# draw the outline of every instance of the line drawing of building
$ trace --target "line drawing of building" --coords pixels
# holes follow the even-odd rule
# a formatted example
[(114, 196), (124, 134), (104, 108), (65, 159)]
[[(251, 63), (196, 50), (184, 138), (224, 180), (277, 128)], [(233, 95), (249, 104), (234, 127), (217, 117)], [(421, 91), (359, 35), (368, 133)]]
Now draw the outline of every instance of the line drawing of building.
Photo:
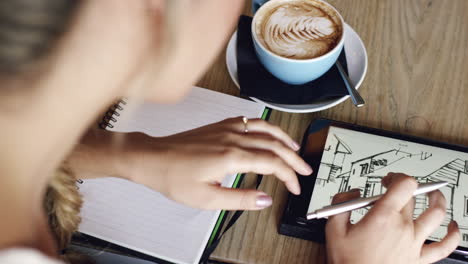
[[(399, 144), (397, 148), (393, 148), (368, 155), (358, 159), (353, 155), (353, 151), (348, 143), (336, 134), (329, 134), (334, 136), (334, 143), (325, 147), (320, 165), (319, 172), (315, 186), (325, 187), (330, 202), (334, 194), (356, 188), (360, 189), (362, 198), (378, 195), (385, 192), (385, 188), (381, 184), (381, 179), (390, 172), (404, 172), (405, 166), (409, 166), (416, 161), (420, 163), (433, 162), (433, 154), (425, 151), (409, 151), (406, 144)], [(438, 165), (436, 169), (422, 175), (411, 175), (420, 183), (425, 183), (439, 181), (447, 181), (448, 185), (441, 189), (447, 201), (447, 216), (442, 224), (442, 231), (430, 238), (440, 240), (448, 225), (452, 220), (456, 220), (462, 233), (463, 242), (468, 242), (468, 158), (454, 158), (448, 162)], [(415, 206), (414, 217), (419, 216), (428, 206), (428, 199), (426, 195), (420, 195), (415, 198)], [(353, 211), (351, 218), (352, 224), (358, 221), (368, 212), (368, 207)]]

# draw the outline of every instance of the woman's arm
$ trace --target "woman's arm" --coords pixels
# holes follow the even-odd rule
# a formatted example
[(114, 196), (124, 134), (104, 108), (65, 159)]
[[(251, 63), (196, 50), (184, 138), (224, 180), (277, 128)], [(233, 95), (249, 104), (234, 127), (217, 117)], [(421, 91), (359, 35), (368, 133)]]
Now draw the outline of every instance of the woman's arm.
[(97, 129), (91, 129), (86, 133), (75, 147), (71, 154), (67, 157), (66, 161), (68, 168), (72, 170), (75, 176), (79, 179), (84, 179), (104, 177), (117, 177), (131, 180), (131, 175), (132, 157), (131, 150), (137, 151), (138, 145), (143, 144), (144, 140), (147, 136), (140, 133), (118, 133), (96, 128)]
[(244, 125), (241, 118), (232, 118), (217, 123), (168, 137), (155, 138), (139, 133), (113, 133), (103, 130), (91, 131), (86, 135), (68, 160), (69, 165), (78, 177), (84, 178), (97, 177), (105, 175), (125, 178), (143, 184), (164, 194), (174, 200), (195, 207), (210, 209), (261, 209), (271, 204), (271, 198), (264, 193), (254, 190), (235, 190), (221, 187), (220, 183), (226, 175), (247, 172), (266, 174), (273, 174), (282, 181), (292, 193), (300, 193), (296, 172), (305, 175), (311, 174), (312, 170), (295, 152), (299, 147), (289, 136), (280, 129), (262, 120), (249, 120), (249, 133), (243, 133)]

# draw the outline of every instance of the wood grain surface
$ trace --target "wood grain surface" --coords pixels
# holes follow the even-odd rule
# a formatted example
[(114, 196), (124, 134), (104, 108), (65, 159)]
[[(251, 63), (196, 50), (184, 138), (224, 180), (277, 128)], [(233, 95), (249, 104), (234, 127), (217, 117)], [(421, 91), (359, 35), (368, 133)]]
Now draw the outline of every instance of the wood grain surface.
[[(304, 130), (312, 119), (322, 117), (434, 139), (456, 144), (468, 145), (468, 18), (468, 0), (329, 0), (342, 14), (346, 22), (352, 26), (364, 41), (369, 57), (369, 65), (367, 75), (359, 91), (367, 102), (363, 108), (355, 108), (349, 100), (328, 110), (310, 114), (293, 114), (273, 111), (270, 122), (279, 126), (300, 142)], [(285, 205), (287, 194), (285, 187), (272, 176), (265, 177), (260, 189), (272, 195), (274, 200), (274, 206), (260, 212), (250, 212), (243, 215), (236, 224), (225, 236), (212, 257), (215, 260), (232, 263), (325, 263), (325, 247), (311, 242), (279, 235), (277, 231), (279, 220)], [(199, 81), (198, 85), (233, 95), (239, 95), (239, 91), (230, 79), (225, 63), (225, 52), (222, 52), (203, 78)], [(244, 13), (250, 14), (250, 1), (247, 1)], [(248, 176), (244, 186), (251, 186), (252, 177)]]

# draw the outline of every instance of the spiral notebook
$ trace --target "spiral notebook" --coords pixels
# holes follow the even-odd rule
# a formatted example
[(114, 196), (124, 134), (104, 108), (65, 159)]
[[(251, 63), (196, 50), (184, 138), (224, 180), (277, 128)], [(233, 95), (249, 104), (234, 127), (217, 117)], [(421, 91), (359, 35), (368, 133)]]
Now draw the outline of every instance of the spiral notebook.
[[(143, 186), (125, 180), (114, 178), (97, 178), (83, 181), (79, 188), (84, 198), (84, 204), (81, 212), (82, 222), (79, 228), (80, 232), (156, 258), (162, 263), (198, 263), (206, 247), (215, 237), (224, 215), (223, 211), (212, 211), (193, 209), (170, 200), (157, 192)], [(231, 117), (244, 116), (251, 118), (258, 118), (265, 117), (268, 111), (263, 105), (247, 100), (197, 87), (194, 87), (190, 94), (181, 102), (175, 105), (159, 105), (152, 103), (145, 103), (137, 105), (130, 100), (123, 100), (111, 108), (100, 124), (104, 128), (111, 131), (126, 132), (142, 132), (154, 137), (166, 136), (209, 124)], [(239, 175), (229, 175), (223, 181), (222, 186), (232, 187), (238, 185)]]

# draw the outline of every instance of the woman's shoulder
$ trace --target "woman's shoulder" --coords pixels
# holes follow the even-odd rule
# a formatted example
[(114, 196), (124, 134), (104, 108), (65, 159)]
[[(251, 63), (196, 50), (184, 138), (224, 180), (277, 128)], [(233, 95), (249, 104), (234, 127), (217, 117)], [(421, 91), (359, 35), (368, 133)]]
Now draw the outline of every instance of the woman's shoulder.
[(0, 263), (5, 264), (15, 264), (19, 263), (38, 264), (63, 264), (63, 262), (49, 257), (45, 255), (39, 251), (35, 249), (25, 248), (14, 248), (10, 249), (0, 250)]

